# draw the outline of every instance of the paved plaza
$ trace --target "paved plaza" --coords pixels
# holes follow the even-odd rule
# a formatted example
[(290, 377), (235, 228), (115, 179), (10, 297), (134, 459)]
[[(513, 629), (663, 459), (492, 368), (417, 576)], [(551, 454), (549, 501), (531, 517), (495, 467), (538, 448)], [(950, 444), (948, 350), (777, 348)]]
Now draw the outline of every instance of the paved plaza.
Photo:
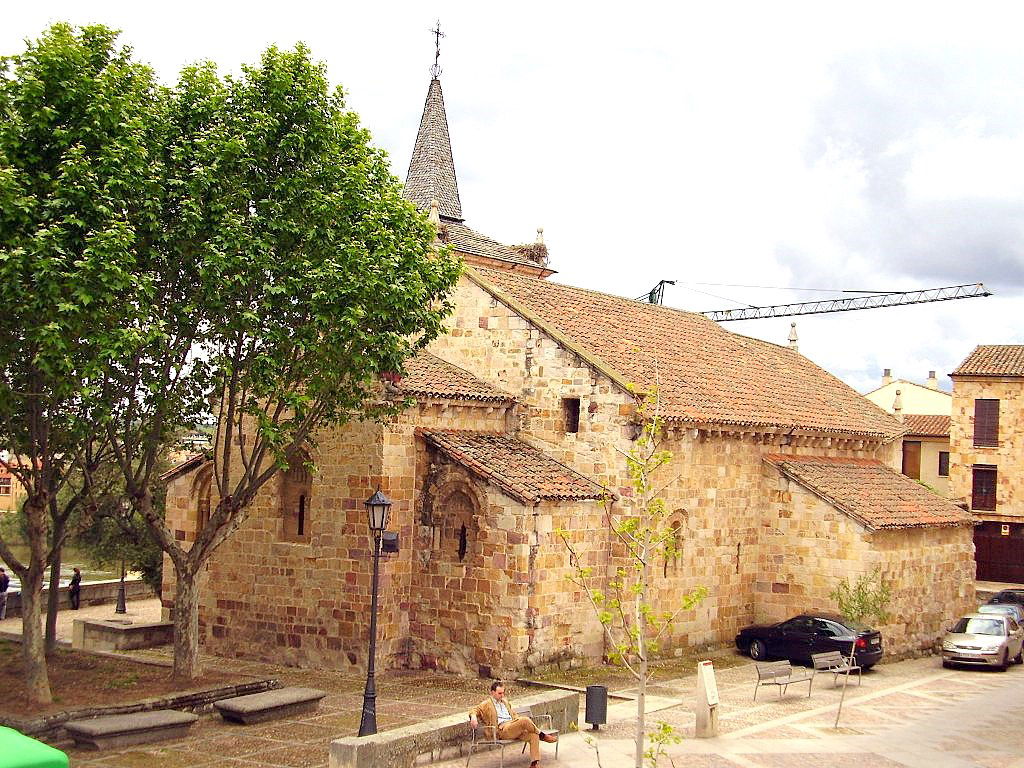
[[(841, 694), (829, 675), (818, 676), (808, 699), (806, 683), (793, 686), (781, 700), (774, 689), (762, 688), (753, 702), (754, 672), (751, 664), (720, 670), (717, 675), (720, 698), (720, 737), (713, 739), (693, 738), (695, 678), (690, 676), (656, 686), (647, 700), (650, 727), (662, 719), (686, 737), (659, 765), (693, 768), (838, 768), (941, 767), (1024, 768), (1024, 666), (1013, 666), (1005, 673), (983, 670), (945, 670), (935, 657), (880, 665), (866, 674), (859, 688), (853, 678), (846, 694), (838, 730), (833, 727)], [(296, 669), (243, 661), (210, 658), (205, 662), (243, 676), (279, 678), (286, 685), (309, 685), (329, 691), (316, 713), (254, 726), (231, 725), (212, 715), (202, 716), (188, 739), (101, 753), (70, 749), (72, 766), (96, 768), (197, 768), (214, 765), (235, 768), (325, 768), (331, 739), (356, 733), (364, 683), (360, 674)], [(432, 674), (387, 672), (378, 678), (378, 721), (381, 731), (464, 710), (485, 696), (487, 682)], [(634, 701), (613, 699), (609, 707), (609, 723), (598, 731), (563, 733), (557, 763), (551, 745), (542, 745), (543, 766), (587, 766), (617, 768), (632, 766)], [(466, 757), (450, 751), (435, 765), (445, 768), (465, 767)], [(498, 753), (477, 753), (471, 763), (478, 768), (498, 766)], [(514, 748), (504, 755), (510, 768), (526, 768), (529, 761)], [(140, 620), (151, 615), (152, 601), (129, 605), (129, 612)], [(524, 689), (509, 685), (512, 697), (525, 695)], [(109, 614), (110, 606), (87, 609)]]

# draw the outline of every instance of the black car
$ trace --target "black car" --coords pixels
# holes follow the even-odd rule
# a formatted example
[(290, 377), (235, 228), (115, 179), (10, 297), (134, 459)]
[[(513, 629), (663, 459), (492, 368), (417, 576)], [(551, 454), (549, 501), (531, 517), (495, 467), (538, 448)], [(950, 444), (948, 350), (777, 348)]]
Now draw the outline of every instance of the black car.
[(847, 658), (854, 649), (855, 662), (865, 670), (877, 663), (883, 655), (882, 640), (880, 632), (837, 615), (818, 613), (799, 615), (777, 624), (748, 626), (740, 630), (735, 639), (736, 647), (740, 652), (747, 653), (756, 661), (775, 657), (809, 664), (813, 653), (838, 650)]
[(997, 592), (988, 602), (988, 604), (1001, 604), (1012, 603), (1024, 606), (1024, 590), (1020, 589), (1008, 589)]

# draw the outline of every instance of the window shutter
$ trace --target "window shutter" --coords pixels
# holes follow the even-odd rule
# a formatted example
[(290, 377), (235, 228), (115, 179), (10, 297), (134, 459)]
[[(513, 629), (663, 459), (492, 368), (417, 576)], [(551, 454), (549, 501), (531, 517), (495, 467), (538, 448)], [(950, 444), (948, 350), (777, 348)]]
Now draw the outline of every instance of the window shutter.
[(975, 465), (972, 469), (973, 476), (972, 495), (972, 510), (995, 511), (996, 505), (997, 467), (985, 465)]
[(999, 417), (999, 399), (975, 399), (975, 405), (974, 446), (981, 447), (998, 447)]

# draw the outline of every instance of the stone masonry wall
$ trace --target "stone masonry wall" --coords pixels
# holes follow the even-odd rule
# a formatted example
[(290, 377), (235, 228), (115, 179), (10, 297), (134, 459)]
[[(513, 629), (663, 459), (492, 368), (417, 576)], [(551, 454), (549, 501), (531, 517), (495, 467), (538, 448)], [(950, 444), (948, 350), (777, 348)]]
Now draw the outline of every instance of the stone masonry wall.
[[(1024, 379), (969, 378), (958, 376), (954, 381), (953, 402), (951, 425), (950, 485), (952, 499), (970, 504), (972, 495), (972, 465), (977, 464), (997, 466), (997, 499), (995, 512), (979, 510), (975, 513), (979, 519), (1018, 522), (1024, 517)], [(998, 399), (1000, 403), (999, 412), (999, 447), (977, 447), (973, 446), (975, 399)]]
[(971, 527), (894, 529), (871, 532), (795, 482), (780, 475), (776, 469), (765, 464), (764, 473), (767, 482), (774, 486), (763, 525), (762, 578), (757, 587), (756, 621), (765, 622), (779, 621), (802, 611), (839, 611), (829, 594), (844, 577), (852, 583), (858, 576), (878, 568), (892, 589), (891, 618), (882, 630), (887, 655), (901, 656), (932, 648), (952, 619), (973, 607), (973, 544)]

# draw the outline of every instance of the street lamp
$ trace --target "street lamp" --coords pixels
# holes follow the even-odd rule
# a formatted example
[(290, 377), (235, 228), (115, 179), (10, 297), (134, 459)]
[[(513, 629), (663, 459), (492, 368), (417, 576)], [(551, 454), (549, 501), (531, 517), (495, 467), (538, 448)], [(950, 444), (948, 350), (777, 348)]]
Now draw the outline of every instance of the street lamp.
[[(126, 572), (124, 556), (122, 554), (121, 561), (121, 569), (119, 587), (118, 585), (117, 600), (115, 610), (115, 614), (127, 614), (126, 599), (125, 576)], [(122, 498), (119, 504), (123, 517), (127, 517), (131, 509), (131, 502), (126, 498)]]
[(361, 719), (358, 736), (372, 735), (377, 733), (375, 702), (376, 698), (375, 679), (375, 664), (379, 560), (381, 548), (381, 537), (387, 524), (392, 502), (378, 489), (364, 504), (367, 510), (369, 526), (373, 534), (374, 547), (369, 648), (367, 675)]

